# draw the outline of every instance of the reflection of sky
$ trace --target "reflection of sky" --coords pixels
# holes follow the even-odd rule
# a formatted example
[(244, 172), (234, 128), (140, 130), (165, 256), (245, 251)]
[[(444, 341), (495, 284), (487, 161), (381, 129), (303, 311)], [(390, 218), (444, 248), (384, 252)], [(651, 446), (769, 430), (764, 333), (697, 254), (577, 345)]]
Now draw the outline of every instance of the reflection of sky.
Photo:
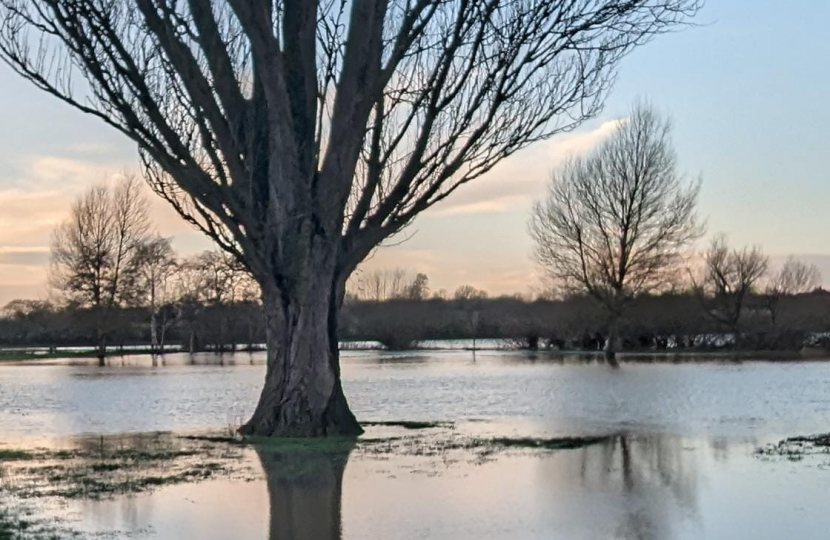
[(195, 484), (166, 487), (153, 493), (101, 502), (70, 502), (61, 514), (78, 517), (81, 529), (92, 532), (120, 531), (121, 535), (151, 531), (154, 539), (198, 538), (202, 540), (370, 540), (446, 538), (457, 540), (599, 540), (716, 540), (732, 538), (824, 540), (830, 519), (825, 507), (830, 474), (815, 468), (815, 462), (765, 461), (752, 456), (753, 445), (730, 441), (730, 456), (718, 460), (709, 440), (655, 435), (613, 438), (609, 442), (579, 449), (542, 453), (515, 452), (493, 455), (481, 462), (459, 451), (442, 456), (374, 456), (353, 452), (346, 466), (326, 466), (325, 459), (311, 450), (288, 458), (251, 460), (253, 481), (219, 479)]
[[(636, 96), (647, 96), (661, 109), (670, 112), (675, 122), (675, 139), (683, 171), (705, 177), (700, 206), (712, 232), (726, 231), (737, 244), (757, 243), (773, 254), (826, 254), (816, 260), (830, 277), (830, 248), (826, 241), (830, 217), (824, 210), (830, 200), (830, 131), (830, 108), (825, 97), (829, 74), (823, 68), (830, 53), (830, 37), (823, 26), (830, 15), (830, 3), (807, 0), (788, 2), (739, 0), (707, 3), (698, 20), (703, 26), (663, 37), (633, 54), (622, 63), (618, 84), (602, 116), (575, 133), (536, 146), (510, 160), (424, 216), (403, 234), (415, 234), (409, 242), (377, 253), (367, 266), (402, 266), (429, 273), (434, 290), (470, 283), (493, 292), (526, 292), (534, 280), (525, 225), (530, 199), (541, 194), (547, 172), (565, 153), (583, 151), (607, 132), (610, 121), (623, 115)], [(3, 105), (0, 145), (0, 304), (15, 296), (44, 295), (45, 250), (53, 224), (67, 211), (70, 196), (106, 175), (136, 166), (133, 145), (105, 126), (36, 91), (0, 65), (0, 101)], [(207, 247), (207, 242), (179, 221), (159, 200), (155, 205), (161, 232), (177, 235), (176, 247), (188, 253)]]

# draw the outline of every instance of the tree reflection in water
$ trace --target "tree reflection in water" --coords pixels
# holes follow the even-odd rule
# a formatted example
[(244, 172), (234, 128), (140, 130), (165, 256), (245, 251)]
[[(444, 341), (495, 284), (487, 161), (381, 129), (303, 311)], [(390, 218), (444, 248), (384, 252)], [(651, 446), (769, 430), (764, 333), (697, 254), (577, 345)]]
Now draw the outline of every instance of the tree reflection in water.
[(698, 501), (698, 472), (694, 453), (685, 451), (683, 439), (664, 435), (635, 435), (621, 434), (611, 438), (605, 443), (581, 449), (580, 479), (584, 487), (605, 492), (620, 502), (615, 537), (630, 540), (665, 540), (672, 537), (672, 525), (679, 517), (676, 512), (699, 520)]
[(341, 508), (343, 476), (353, 445), (347, 445), (336, 450), (320, 450), (308, 448), (287, 452), (276, 452), (265, 449), (256, 449), (266, 478), (270, 504), (269, 540), (340, 540), (342, 525)]

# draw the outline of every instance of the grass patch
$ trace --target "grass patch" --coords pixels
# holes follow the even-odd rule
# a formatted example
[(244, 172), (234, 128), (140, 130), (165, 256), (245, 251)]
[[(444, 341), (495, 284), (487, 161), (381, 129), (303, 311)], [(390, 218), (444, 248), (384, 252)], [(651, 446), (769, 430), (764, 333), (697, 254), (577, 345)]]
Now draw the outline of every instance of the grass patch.
[(247, 437), (243, 442), (272, 453), (284, 454), (308, 452), (315, 453), (346, 453), (350, 451), (356, 446), (357, 438), (350, 437), (293, 438)]
[(543, 449), (548, 450), (575, 449), (605, 442), (610, 438), (607, 436), (595, 436), (593, 437), (575, 437), (553, 438), (503, 438), (501, 437), (485, 440), (485, 444), (490, 444), (507, 448)]
[(808, 444), (815, 447), (830, 448), (830, 434), (820, 434), (822, 435), (807, 436), (803, 436), (788, 438), (783, 442)]
[(30, 451), (5, 451), (5, 456), (12, 458), (4, 462), (5, 480), (0, 486), (0, 502), (5, 493), (22, 500), (41, 497), (48, 497), (100, 499), (116, 495), (143, 492), (165, 485), (198, 481), (220, 475), (230, 476), (247, 474), (240, 449), (223, 444), (194, 440), (183, 440), (170, 434), (146, 434), (88, 438), (79, 440), (73, 449), (38, 449)]
[(29, 511), (22, 511), (4, 506), (0, 503), (0, 540), (57, 540), (80, 539), (81, 535), (77, 532), (62, 528), (58, 522), (49, 522), (31, 517)]
[(7, 510), (0, 508), (0, 540), (16, 540), (21, 538), (20, 533), (24, 532), (31, 527), (31, 522), (18, 516), (12, 514)]
[(244, 441), (242, 439), (234, 437), (222, 435), (183, 435), (178, 438), (193, 441), (200, 441), (212, 443), (220, 443), (229, 444), (244, 445)]
[(0, 448), (0, 461), (9, 461), (30, 460), (35, 458), (35, 454), (29, 451), (22, 450), (16, 449), (4, 449)]
[(399, 427), (410, 430), (417, 430), (439, 428), (453, 428), (455, 423), (447, 421), (375, 421), (373, 422), (362, 422), (362, 425), (367, 426)]
[(756, 450), (755, 454), (760, 457), (765, 458), (784, 458), (793, 461), (798, 461), (809, 455), (827, 454), (830, 453), (830, 434), (822, 434), (818, 435), (790, 437), (779, 442)]

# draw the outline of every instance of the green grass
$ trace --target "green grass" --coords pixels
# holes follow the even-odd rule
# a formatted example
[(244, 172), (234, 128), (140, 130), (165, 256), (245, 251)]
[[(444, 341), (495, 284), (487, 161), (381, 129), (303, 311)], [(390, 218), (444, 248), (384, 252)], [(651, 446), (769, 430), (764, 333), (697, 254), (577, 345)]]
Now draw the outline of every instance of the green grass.
[(608, 440), (609, 436), (596, 436), (592, 437), (574, 437), (552, 438), (548, 439), (544, 438), (505, 438), (501, 437), (484, 440), (485, 444), (491, 444), (507, 448), (543, 449), (548, 450), (571, 449), (580, 448), (604, 442)]
[(6, 449), (0, 448), (0, 461), (11, 461), (30, 460), (35, 458), (35, 454), (31, 452), (23, 450), (15, 449)]
[(287, 437), (282, 438), (254, 437), (249, 437), (244, 440), (245, 443), (270, 452), (283, 454), (307, 452), (320, 453), (345, 453), (351, 451), (357, 443), (357, 439), (352, 437), (295, 438)]
[(401, 427), (410, 430), (416, 430), (436, 428), (451, 428), (454, 426), (454, 422), (445, 421), (371, 421), (367, 422), (362, 422), (362, 425), (367, 426)]
[(830, 447), (830, 434), (821, 434), (821, 435), (793, 437), (785, 440), (784, 442), (791, 443), (806, 443), (810, 444), (815, 447), (821, 447), (825, 448)]
[(67, 530), (61, 530), (56, 523), (50, 523), (40, 520), (31, 519), (22, 515), (18, 512), (9, 510), (0, 505), (0, 540), (66, 540), (70, 538), (76, 539), (81, 538), (79, 534), (75, 532)]

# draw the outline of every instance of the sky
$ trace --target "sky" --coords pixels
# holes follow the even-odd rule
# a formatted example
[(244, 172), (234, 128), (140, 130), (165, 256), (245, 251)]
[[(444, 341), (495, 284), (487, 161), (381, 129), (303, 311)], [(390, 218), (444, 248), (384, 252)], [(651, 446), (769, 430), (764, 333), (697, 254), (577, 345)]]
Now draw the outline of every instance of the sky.
[[(469, 284), (494, 294), (529, 293), (540, 287), (539, 273), (531, 257), (533, 247), (526, 226), (532, 201), (543, 196), (550, 171), (569, 155), (587, 152), (608, 134), (636, 100), (644, 98), (672, 119), (680, 170), (690, 178), (703, 178), (698, 213), (707, 222), (707, 236), (725, 232), (734, 246), (760, 245), (775, 264), (792, 254), (818, 265), (830, 283), (830, 75), (830, 33), (824, 28), (830, 18), (830, 2), (811, 0), (710, 0), (696, 19), (697, 26), (664, 36), (633, 52), (621, 63), (617, 82), (601, 115), (576, 131), (536, 144), (505, 161), (483, 177), (459, 189), (453, 196), (421, 215), (407, 230), (374, 253), (362, 266), (367, 269), (398, 268), (427, 273), (433, 291)], [(138, 171), (135, 145), (112, 129), (41, 92), (0, 63), (0, 307), (12, 299), (46, 297), (49, 241), (52, 229), (67, 215), (73, 198), (90, 186), (127, 171)], [(208, 240), (182, 222), (165, 203), (149, 193), (157, 229), (174, 240), (174, 247), (185, 256), (211, 247)]]

